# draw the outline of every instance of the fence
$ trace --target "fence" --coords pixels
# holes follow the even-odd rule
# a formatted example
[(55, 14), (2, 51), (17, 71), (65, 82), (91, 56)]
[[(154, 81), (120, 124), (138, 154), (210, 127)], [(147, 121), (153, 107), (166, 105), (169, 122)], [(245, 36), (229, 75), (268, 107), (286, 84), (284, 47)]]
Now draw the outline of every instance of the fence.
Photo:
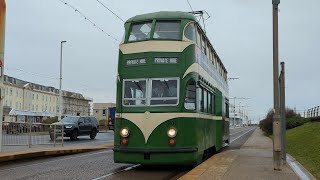
[(31, 146), (40, 145), (52, 145), (54, 146), (59, 145), (63, 146), (64, 142), (63, 141), (64, 135), (63, 130), (64, 126), (62, 125), (54, 125), (38, 123), (27, 123), (7, 122), (3, 122), (2, 129), (2, 146), (29, 146), (29, 149)]
[(305, 111), (304, 113), (304, 117), (311, 118), (315, 118), (320, 116), (320, 106), (318, 106), (313, 108), (312, 108)]

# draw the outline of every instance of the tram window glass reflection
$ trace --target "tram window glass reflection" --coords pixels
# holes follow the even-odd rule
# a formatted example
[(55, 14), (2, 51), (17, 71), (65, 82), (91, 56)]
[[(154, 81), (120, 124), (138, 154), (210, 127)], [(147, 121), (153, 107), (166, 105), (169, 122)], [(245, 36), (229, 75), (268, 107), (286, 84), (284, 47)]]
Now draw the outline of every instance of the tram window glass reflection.
[(151, 94), (151, 98), (150, 105), (176, 105), (178, 102), (178, 81), (176, 80), (152, 80)]
[(150, 34), (152, 25), (152, 22), (145, 22), (143, 23), (132, 24), (131, 29), (130, 33), (128, 42), (129, 41), (134, 41), (145, 40), (150, 38)]
[(185, 29), (185, 33), (184, 31), (185, 37), (194, 42), (196, 41), (195, 28), (194, 23), (190, 23)]
[(129, 81), (124, 81), (124, 105), (146, 105), (146, 80), (127, 80)]
[(153, 37), (153, 38), (158, 39), (172, 39), (177, 40), (181, 38), (179, 38), (180, 32), (180, 22), (176, 21), (160, 21), (156, 23), (155, 31)]

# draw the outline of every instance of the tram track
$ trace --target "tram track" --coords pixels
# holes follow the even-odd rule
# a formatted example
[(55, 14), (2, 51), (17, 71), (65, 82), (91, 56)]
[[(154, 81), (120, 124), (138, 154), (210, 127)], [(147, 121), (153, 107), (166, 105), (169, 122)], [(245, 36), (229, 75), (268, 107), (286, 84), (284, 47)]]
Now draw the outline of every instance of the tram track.
[[(194, 167), (147, 167), (140, 165), (134, 165), (130, 166), (126, 166), (122, 168), (121, 169), (93, 179), (91, 180), (112, 179), (154, 179), (152, 180), (161, 179), (177, 179), (179, 178), (191, 170)], [(230, 146), (232, 147), (234, 143), (241, 140), (244, 143), (247, 139), (248, 138), (244, 138), (250, 135), (250, 132), (252, 132), (255, 130), (255, 126), (254, 128), (247, 128), (243, 130), (230, 134), (231, 141), (230, 142)], [(222, 151), (228, 150), (230, 148), (223, 148)], [(231, 137), (234, 135), (239, 134), (240, 133), (241, 134), (235, 137)], [(235, 145), (236, 149), (239, 146)]]

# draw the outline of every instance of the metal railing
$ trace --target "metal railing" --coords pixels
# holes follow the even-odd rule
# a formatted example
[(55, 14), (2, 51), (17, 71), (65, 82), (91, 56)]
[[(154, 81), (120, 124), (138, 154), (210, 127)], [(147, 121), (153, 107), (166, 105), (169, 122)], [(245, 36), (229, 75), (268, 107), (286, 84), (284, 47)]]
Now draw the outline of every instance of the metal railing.
[(54, 125), (38, 123), (29, 123), (7, 122), (3, 122), (2, 129), (2, 146), (27, 146), (29, 147), (39, 145), (52, 145), (54, 146), (59, 145), (63, 146), (64, 142), (63, 140), (64, 136), (64, 125)]
[(320, 117), (320, 106), (316, 106), (318, 107), (311, 108), (305, 111), (304, 113), (304, 117), (309, 118)]

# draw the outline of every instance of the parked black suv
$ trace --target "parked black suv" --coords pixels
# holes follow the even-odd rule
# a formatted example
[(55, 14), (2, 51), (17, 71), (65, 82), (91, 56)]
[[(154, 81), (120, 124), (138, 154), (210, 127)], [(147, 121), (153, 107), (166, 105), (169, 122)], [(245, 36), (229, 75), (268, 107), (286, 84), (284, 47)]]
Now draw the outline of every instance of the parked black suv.
[(63, 126), (64, 132), (64, 136), (66, 137), (70, 137), (71, 140), (77, 140), (77, 136), (82, 136), (89, 135), (91, 139), (95, 139), (96, 135), (99, 131), (99, 124), (96, 118), (92, 116), (69, 116), (64, 118), (60, 121), (55, 123), (51, 126), (49, 131), (51, 140), (54, 140), (54, 135), (53, 133), (54, 125), (58, 125), (56, 127), (56, 136), (60, 135), (62, 124)]

